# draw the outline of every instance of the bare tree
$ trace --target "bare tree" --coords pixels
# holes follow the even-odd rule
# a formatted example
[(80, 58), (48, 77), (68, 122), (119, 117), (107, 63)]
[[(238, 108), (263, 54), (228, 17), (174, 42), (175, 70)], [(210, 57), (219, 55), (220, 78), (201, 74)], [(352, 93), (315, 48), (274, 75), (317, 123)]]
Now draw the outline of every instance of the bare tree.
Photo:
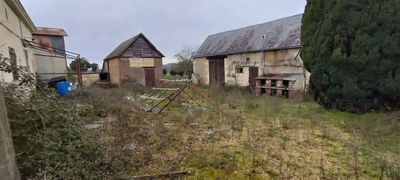
[(184, 46), (182, 50), (175, 55), (175, 59), (176, 57), (178, 61), (176, 68), (179, 72), (183, 72), (186, 75), (191, 76), (191, 75), (193, 72), (193, 59), (197, 49), (196, 47), (186, 46)]

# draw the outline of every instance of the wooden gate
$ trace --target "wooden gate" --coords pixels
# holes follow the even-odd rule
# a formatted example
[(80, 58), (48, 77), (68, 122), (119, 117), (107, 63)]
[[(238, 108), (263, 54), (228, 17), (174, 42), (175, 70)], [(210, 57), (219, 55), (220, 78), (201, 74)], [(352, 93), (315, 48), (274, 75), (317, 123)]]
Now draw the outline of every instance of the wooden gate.
[(250, 85), (251, 89), (255, 89), (256, 85), (256, 79), (258, 76), (258, 72), (259, 68), (257, 67), (249, 67), (249, 87)]
[(155, 78), (155, 68), (144, 68), (145, 72), (145, 83), (146, 87), (155, 87), (156, 83)]
[(209, 86), (212, 88), (219, 88), (223, 87), (225, 82), (224, 63), (224, 59), (209, 59)]

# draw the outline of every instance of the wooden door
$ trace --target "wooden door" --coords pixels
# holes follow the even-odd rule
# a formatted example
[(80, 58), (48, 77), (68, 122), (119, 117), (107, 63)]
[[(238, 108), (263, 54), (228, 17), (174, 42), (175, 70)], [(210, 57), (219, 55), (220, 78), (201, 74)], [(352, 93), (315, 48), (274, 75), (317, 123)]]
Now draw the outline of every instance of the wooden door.
[(249, 67), (249, 85), (253, 90), (256, 86), (256, 79), (258, 76), (258, 72), (259, 68), (257, 67)]
[(224, 63), (224, 59), (209, 59), (209, 86), (212, 88), (220, 88), (224, 86), (225, 82)]
[(155, 87), (156, 83), (155, 78), (155, 68), (144, 68), (145, 72), (145, 83), (146, 87)]

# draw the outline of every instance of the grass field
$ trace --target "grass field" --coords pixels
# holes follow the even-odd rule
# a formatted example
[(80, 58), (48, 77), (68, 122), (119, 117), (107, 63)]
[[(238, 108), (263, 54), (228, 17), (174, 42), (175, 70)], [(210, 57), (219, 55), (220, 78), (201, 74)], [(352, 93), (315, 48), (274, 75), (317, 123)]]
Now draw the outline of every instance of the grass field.
[(93, 87), (78, 92), (72, 97), (81, 105), (87, 105), (94, 122), (101, 123), (102, 127), (92, 131), (99, 131), (99, 141), (107, 151), (109, 158), (123, 157), (126, 169), (121, 173), (121, 177), (149, 174), (155, 174), (183, 170), (191, 172), (183, 179), (374, 179), (400, 179), (400, 112), (392, 112), (388, 113), (378, 112), (360, 115), (330, 110), (326, 110), (311, 100), (300, 100), (296, 101), (278, 98), (256, 97), (245, 91), (235, 90), (210, 90), (200, 86), (201, 91), (217, 103), (221, 110), (217, 111), (210, 107), (206, 109), (183, 106), (178, 101), (158, 115), (142, 112), (135, 98), (143, 91), (131, 88), (110, 89), (106, 90)]

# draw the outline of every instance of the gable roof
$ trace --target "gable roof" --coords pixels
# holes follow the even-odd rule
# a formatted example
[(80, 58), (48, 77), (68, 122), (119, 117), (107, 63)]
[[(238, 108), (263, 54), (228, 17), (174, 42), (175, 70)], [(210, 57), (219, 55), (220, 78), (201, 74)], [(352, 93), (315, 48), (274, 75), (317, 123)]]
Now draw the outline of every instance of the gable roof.
[(68, 36), (68, 35), (65, 31), (64, 29), (58, 28), (41, 27), (36, 27), (36, 32), (35, 30), (32, 34), (36, 35), (40, 35), (55, 36)]
[(138, 39), (142, 37), (150, 47), (151, 48), (158, 54), (153, 57), (164, 57), (164, 55), (158, 50), (157, 49), (142, 33), (139, 34), (123, 42), (107, 56), (104, 60), (108, 60), (113, 58), (117, 58), (122, 56), (128, 48), (132, 46)]
[(301, 33), (301, 26), (302, 14), (288, 17), (265, 23), (246, 27), (216, 34), (208, 36), (204, 43), (199, 48), (195, 55), (196, 58), (214, 56), (246, 53), (263, 51), (285, 49), (297, 48), (301, 47), (301, 43), (300, 39)]

